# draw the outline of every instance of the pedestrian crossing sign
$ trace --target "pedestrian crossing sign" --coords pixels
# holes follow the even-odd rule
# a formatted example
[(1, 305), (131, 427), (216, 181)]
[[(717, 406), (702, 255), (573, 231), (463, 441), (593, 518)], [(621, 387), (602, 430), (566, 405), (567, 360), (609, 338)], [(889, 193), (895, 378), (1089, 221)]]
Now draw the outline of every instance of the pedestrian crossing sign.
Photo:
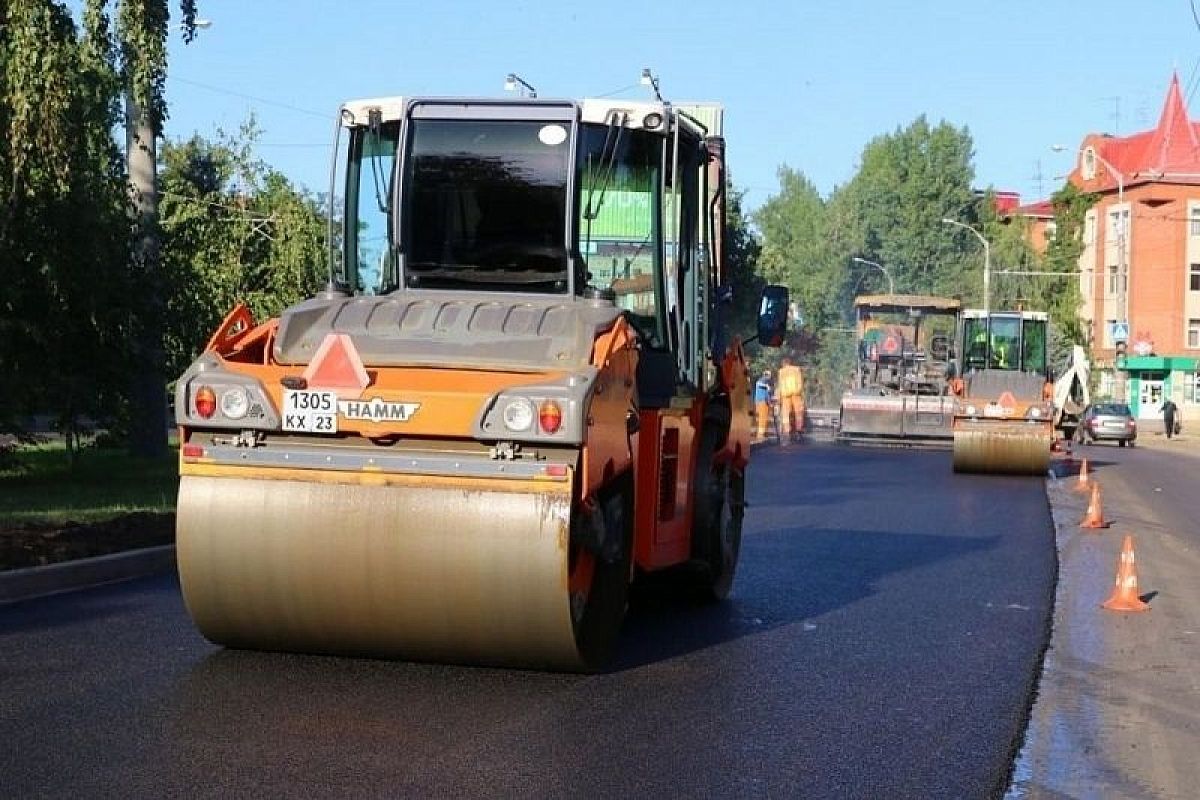
[(1109, 323), (1110, 329), (1110, 337), (1113, 342), (1126, 342), (1129, 338), (1129, 326), (1127, 322), (1121, 321), (1113, 321)]

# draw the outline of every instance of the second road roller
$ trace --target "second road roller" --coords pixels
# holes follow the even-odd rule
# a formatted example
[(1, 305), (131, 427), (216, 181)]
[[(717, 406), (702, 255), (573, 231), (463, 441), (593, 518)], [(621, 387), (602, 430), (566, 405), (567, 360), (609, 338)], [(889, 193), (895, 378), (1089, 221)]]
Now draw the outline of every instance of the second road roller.
[(1048, 469), (1054, 435), (1051, 378), (1047, 362), (1047, 313), (1032, 311), (985, 311), (970, 309), (962, 311), (959, 328), (961, 377), (954, 378), (956, 399), (953, 423), (953, 465), (954, 471), (1042, 475)]
[[(176, 385), (176, 416), (182, 438), (176, 550), (183, 597), (196, 626), (212, 642), (232, 647), (583, 671), (602, 667), (618, 640), (631, 579), (670, 568), (688, 577), (693, 591), (718, 600), (730, 592), (740, 545), (749, 444), (747, 368), (741, 341), (725, 331), (725, 153), (720, 106), (602, 100), (396, 98), (348, 102), (340, 109), (331, 184), (331, 268), (328, 289), (267, 321), (254, 321), (244, 306), (232, 310)], [(768, 286), (761, 297), (757, 336), (767, 346), (781, 343), (788, 312), (787, 290)]]

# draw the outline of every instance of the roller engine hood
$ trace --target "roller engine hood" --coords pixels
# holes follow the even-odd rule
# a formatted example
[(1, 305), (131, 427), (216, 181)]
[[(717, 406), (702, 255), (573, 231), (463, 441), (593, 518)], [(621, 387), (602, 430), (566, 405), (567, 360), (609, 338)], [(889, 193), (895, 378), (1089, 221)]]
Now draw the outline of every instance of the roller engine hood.
[(329, 332), (349, 334), (366, 367), (414, 366), (483, 369), (503, 371), (537, 371), (578, 368), (589, 364), (595, 337), (610, 329), (621, 312), (612, 303), (567, 297), (513, 297), (424, 292), (416, 294), (401, 292), (386, 296), (318, 297), (292, 307), (282, 313), (272, 355), (281, 364), (307, 364)]

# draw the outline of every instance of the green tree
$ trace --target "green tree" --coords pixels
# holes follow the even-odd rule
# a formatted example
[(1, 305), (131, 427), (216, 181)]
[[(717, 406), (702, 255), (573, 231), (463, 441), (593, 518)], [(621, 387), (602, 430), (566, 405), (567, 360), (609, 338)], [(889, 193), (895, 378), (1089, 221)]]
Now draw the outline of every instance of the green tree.
[(1050, 198), (1055, 211), (1055, 229), (1043, 258), (1043, 269), (1054, 272), (1071, 273), (1071, 277), (1055, 278), (1045, 296), (1045, 309), (1050, 313), (1053, 331), (1051, 361), (1061, 368), (1067, 363), (1072, 344), (1090, 345), (1090, 334), (1079, 317), (1079, 311), (1082, 301), (1077, 274), (1079, 269), (1079, 260), (1085, 245), (1083, 238), (1084, 222), (1087, 211), (1098, 201), (1100, 195), (1082, 192), (1072, 184), (1067, 183)]
[(957, 295), (964, 291), (964, 275), (968, 270), (963, 258), (968, 251), (954, 229), (941, 222), (942, 218), (961, 219), (977, 206), (973, 189), (974, 171), (972, 164), (973, 144), (968, 130), (942, 122), (932, 127), (923, 115), (906, 127), (876, 138), (864, 147), (860, 169), (849, 184), (835, 192), (829, 204), (845, 208), (846, 216), (853, 219), (853, 239), (863, 250), (853, 254), (885, 265), (892, 273), (898, 293)]
[(761, 291), (766, 282), (757, 270), (761, 246), (743, 209), (745, 191), (737, 189), (730, 184), (727, 188), (727, 203), (726, 212), (727, 224), (725, 248), (727, 284), (732, 294), (730, 321), (731, 330), (746, 339), (754, 329)]
[(179, 375), (197, 354), (222, 318), (239, 302), (245, 302), (258, 321), (278, 314), (282, 309), (318, 291), (326, 276), (321, 269), (326, 239), (325, 218), (319, 203), (252, 154), (258, 132), (251, 119), (234, 137), (220, 132), (216, 142), (197, 136), (183, 142), (163, 144), (161, 173), (165, 295), (168, 310), (164, 332), (168, 374)]
[[(159, 233), (156, 148), (168, 110), (164, 93), (167, 64), (166, 40), (170, 17), (167, 0), (117, 0), (117, 63), (125, 98), (126, 160), (135, 225), (132, 261), (138, 279), (132, 341), (136, 344), (137, 369), (130, 389), (134, 411), (131, 415), (130, 444), (133, 453), (145, 456), (161, 455), (166, 449), (166, 416), (163, 332), (165, 305)], [(186, 42), (195, 36), (196, 0), (180, 0), (181, 25)], [(88, 0), (98, 13), (108, 4), (102, 0)]]
[(978, 201), (973, 190), (972, 141), (968, 131), (943, 122), (932, 127), (922, 115), (906, 127), (874, 139), (864, 147), (860, 168), (854, 178), (824, 201), (807, 177), (785, 166), (779, 170), (780, 189), (755, 215), (764, 242), (760, 268), (766, 278), (786, 281), (798, 299), (806, 319), (805, 330), (788, 343), (808, 368), (810, 402), (836, 402), (853, 362), (852, 301), (857, 294), (887, 290), (887, 280), (878, 270), (852, 261), (855, 256), (884, 265), (894, 279), (897, 292), (974, 297), (981, 293), (979, 276), (981, 260), (976, 240), (965, 241), (940, 220), (945, 217), (975, 222)]
[(778, 169), (779, 192), (768, 199), (753, 216), (763, 240), (759, 267), (767, 282), (780, 283), (788, 286), (809, 330), (821, 327), (827, 320), (830, 281), (828, 247), (825, 237), (825, 204), (814, 184), (803, 174), (785, 165)]
[(36, 410), (53, 412), (74, 455), (83, 417), (103, 418), (118, 410), (128, 363), (128, 299), (132, 286), (127, 266), (127, 216), (120, 156), (110, 133), (117, 119), (113, 93), (118, 81), (107, 57), (109, 44), (106, 20), (90, 3), (84, 14), (84, 36), (79, 36), (69, 11), (61, 4), (39, 0), (17, 0), (8, 6), (0, 58), (4, 65), (0, 119), (5, 128), (0, 147), (0, 170), (6, 201), (0, 224), (0, 281), (5, 287), (0, 326), (0, 366), (10, 390), (0, 394), (0, 424)]

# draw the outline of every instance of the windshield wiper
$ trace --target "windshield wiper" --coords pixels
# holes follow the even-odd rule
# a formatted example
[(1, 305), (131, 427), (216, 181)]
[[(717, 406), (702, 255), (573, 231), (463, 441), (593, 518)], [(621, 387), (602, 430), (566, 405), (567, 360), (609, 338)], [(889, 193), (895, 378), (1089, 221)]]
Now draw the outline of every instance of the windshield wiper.
[[(599, 157), (599, 180), (596, 179), (593, 170), (593, 179), (589, 186), (587, 196), (582, 215), (587, 222), (585, 234), (585, 252), (590, 251), (592, 222), (597, 218), (604, 201), (609, 184), (615, 171), (618, 150), (628, 117), (626, 113), (618, 110), (614, 110), (609, 113), (605, 138)], [(597, 183), (599, 183), (599, 197), (596, 197)], [(591, 165), (591, 157), (589, 153), (589, 172)]]
[(371, 141), (372, 154), (369, 158), (371, 165), (375, 196), (380, 213), (388, 214), (390, 210), (387, 198), (386, 183), (387, 179), (383, 176), (381, 163), (382, 157), (381, 149), (382, 139), (381, 131), (382, 121), (381, 110), (377, 107), (371, 107), (368, 112), (368, 131)]

